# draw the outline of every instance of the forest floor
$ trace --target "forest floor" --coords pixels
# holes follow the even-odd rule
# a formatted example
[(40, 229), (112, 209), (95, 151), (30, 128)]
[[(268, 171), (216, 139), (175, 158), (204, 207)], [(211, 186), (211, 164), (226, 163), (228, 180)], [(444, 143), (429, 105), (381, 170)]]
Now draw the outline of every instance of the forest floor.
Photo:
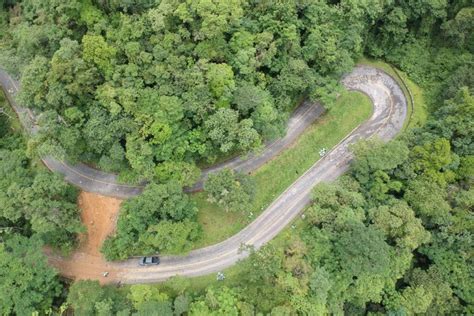
[[(111, 268), (103, 257), (100, 251), (101, 246), (105, 239), (114, 231), (116, 224), (120, 205), (122, 200), (115, 198), (102, 196), (98, 194), (86, 192), (81, 192), (78, 200), (78, 204), (81, 211), (81, 219), (88, 232), (81, 235), (78, 248), (67, 258), (56, 255), (49, 256), (50, 263), (59, 270), (60, 274), (66, 277), (77, 280), (88, 279), (100, 279), (101, 284), (110, 281), (119, 271), (115, 268)], [(103, 276), (103, 272), (109, 272), (107, 278)], [(46, 251), (51, 253), (51, 249)], [(102, 268), (99, 272), (98, 267)], [(104, 270), (103, 267), (109, 268)]]

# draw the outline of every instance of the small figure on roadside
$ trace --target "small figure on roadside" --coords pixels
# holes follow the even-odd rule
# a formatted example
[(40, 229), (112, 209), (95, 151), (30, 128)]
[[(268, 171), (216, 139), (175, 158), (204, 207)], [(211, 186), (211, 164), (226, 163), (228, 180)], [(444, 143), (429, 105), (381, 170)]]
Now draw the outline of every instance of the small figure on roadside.
[(108, 277), (109, 273), (110, 272), (105, 271), (107, 272), (103, 272), (102, 274), (104, 277)]
[(217, 275), (217, 281), (223, 281), (225, 278), (225, 276), (223, 272), (218, 272)]
[(325, 148), (323, 148), (319, 150), (319, 154), (321, 158), (322, 157), (326, 155), (327, 151), (327, 149)]

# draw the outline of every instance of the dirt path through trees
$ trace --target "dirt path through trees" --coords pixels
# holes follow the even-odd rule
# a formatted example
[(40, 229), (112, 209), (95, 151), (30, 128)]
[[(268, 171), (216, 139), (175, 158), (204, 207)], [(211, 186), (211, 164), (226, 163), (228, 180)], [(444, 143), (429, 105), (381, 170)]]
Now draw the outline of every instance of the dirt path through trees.
[[(98, 194), (86, 192), (81, 192), (78, 201), (79, 207), (81, 210), (81, 219), (88, 231), (80, 236), (80, 244), (77, 250), (68, 258), (63, 258), (58, 255), (51, 255), (49, 258), (50, 263), (58, 269), (61, 275), (78, 280), (81, 279), (97, 279), (102, 283), (108, 282), (116, 276), (118, 271), (117, 267), (113, 267), (105, 261), (100, 252), (101, 245), (108, 235), (112, 233), (115, 228), (120, 206), (122, 200), (115, 198), (102, 196)], [(109, 273), (107, 277), (102, 276), (105, 271)], [(47, 252), (52, 253), (48, 249)]]

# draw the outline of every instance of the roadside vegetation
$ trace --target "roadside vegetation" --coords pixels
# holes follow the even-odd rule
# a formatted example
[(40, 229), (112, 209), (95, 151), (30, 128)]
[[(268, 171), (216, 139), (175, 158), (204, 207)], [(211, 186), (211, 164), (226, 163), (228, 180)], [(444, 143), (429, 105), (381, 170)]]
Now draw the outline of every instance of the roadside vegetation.
[(330, 112), (325, 114), (304, 132), (293, 145), (250, 175), (255, 185), (255, 196), (250, 206), (245, 211), (238, 213), (228, 213), (222, 208), (210, 203), (206, 193), (199, 193), (194, 195), (193, 199), (195, 199), (199, 208), (198, 220), (203, 228), (202, 238), (195, 243), (195, 249), (203, 246), (213, 244), (233, 235), (248, 224), (266, 208), (270, 203), (311, 166), (320, 159), (319, 151), (324, 148), (329, 149), (335, 145), (346, 135), (360, 124), (369, 118), (372, 112), (372, 107), (369, 97), (359, 92), (352, 92), (344, 91), (336, 101)]
[[(149, 189), (139, 197), (128, 200), (122, 205), (116, 233), (104, 243), (103, 252), (109, 260), (126, 258), (130, 256), (156, 253), (167, 254), (185, 253), (191, 250), (219, 242), (235, 234), (254, 219), (280, 194), (306, 170), (320, 158), (319, 151), (324, 148), (330, 149), (353, 129), (370, 117), (372, 110), (370, 99), (362, 93), (343, 91), (331, 110), (306, 130), (292, 146), (249, 176), (235, 174), (227, 170), (216, 176), (211, 176), (205, 186), (205, 192), (193, 194), (191, 200), (199, 211), (183, 224), (183, 217), (174, 224), (168, 223), (169, 229), (175, 229), (176, 236), (172, 237), (167, 229), (165, 234), (164, 228), (155, 224), (157, 216), (152, 214), (159, 210), (157, 199), (161, 194), (155, 193), (151, 194)], [(173, 199), (177, 206), (178, 201), (188, 199), (183, 196)], [(151, 246), (150, 233), (153, 237), (155, 248)], [(166, 240), (172, 239), (176, 242), (170, 245)], [(136, 200), (143, 200), (143, 203), (135, 204)], [(236, 176), (247, 180), (237, 180)], [(150, 214), (143, 218), (144, 213)], [(148, 248), (143, 244), (148, 242)], [(175, 191), (178, 197), (180, 192)], [(195, 227), (197, 222), (200, 227)]]
[[(42, 113), (40, 135), (29, 143), (13, 130), (7, 116), (0, 114), (0, 311), (1, 315), (61, 314), (68, 308), (77, 315), (342, 315), (422, 314), (468, 315), (474, 313), (472, 265), (473, 197), (474, 45), (474, 9), (469, 1), (393, 1), (389, 2), (339, 1), (158, 1), (15, 1), (0, 1), (0, 64), (19, 77), (23, 86), (19, 101)], [(79, 281), (65, 287), (41, 252), (44, 242), (66, 252), (73, 247), (77, 233), (82, 231), (75, 202), (77, 192), (57, 176), (35, 167), (36, 152), (61, 153), (72, 161), (92, 162), (108, 171), (119, 171), (124, 182), (151, 181), (146, 194), (124, 203), (116, 234), (108, 242), (109, 258), (121, 258), (136, 251), (181, 253), (198, 244), (229, 236), (252, 219), (209, 203), (205, 192), (192, 199), (181, 188), (197, 178), (196, 162), (259, 149), (264, 141), (280, 136), (295, 100), (303, 96), (323, 101), (329, 112), (291, 148), (250, 177), (255, 181), (254, 216), (316, 160), (321, 147), (329, 148), (370, 113), (370, 107), (353, 115), (335, 102), (364, 104), (367, 100), (355, 93), (338, 98), (340, 74), (351, 69), (363, 55), (397, 66), (415, 99), (412, 123), (399, 138), (384, 145), (376, 141), (362, 142), (355, 148), (356, 159), (349, 173), (335, 183), (316, 186), (313, 200), (301, 219), (275, 240), (224, 273), (223, 281), (211, 275), (193, 280), (177, 278), (163, 284), (102, 287), (95, 281)], [(212, 212), (231, 220), (228, 228), (207, 233), (205, 225), (219, 225)], [(208, 215), (195, 209), (209, 207)]]
[(102, 250), (107, 260), (125, 259), (133, 255), (152, 255), (158, 252), (170, 254), (180, 254), (190, 249), (193, 243), (200, 235), (201, 230), (195, 219), (198, 211), (193, 202), (183, 193), (179, 182), (172, 182), (167, 185), (149, 184), (141, 195), (126, 200), (122, 204), (115, 233), (105, 241)]
[(76, 205), (77, 190), (63, 181), (60, 176), (53, 174), (44, 169), (36, 167), (27, 150), (25, 140), (20, 130), (18, 119), (7, 103), (5, 97), (0, 93), (0, 108), (2, 112), (0, 116), (0, 219), (1, 222), (0, 236), (21, 233), (29, 236), (37, 234), (40, 240), (66, 252), (70, 251), (74, 247), (76, 234), (82, 230)]
[[(361, 30), (364, 24), (350, 25), (345, 24), (346, 10), (327, 7), (324, 14), (317, 14), (314, 5), (308, 7), (304, 18), (298, 14), (299, 8), (293, 4), (263, 5), (238, 1), (216, 3), (207, 1), (182, 3), (170, 1), (120, 4), (97, 1), (70, 1), (61, 4), (51, 1), (47, 4), (6, 2), (1, 23), (5, 25), (0, 63), (21, 78), (22, 89), (18, 101), (43, 113), (40, 124), (42, 128), (35, 143), (39, 152), (64, 155), (68, 160), (91, 162), (104, 170), (118, 172), (124, 181), (133, 182), (144, 180), (166, 183), (170, 176), (196, 169), (196, 161), (211, 160), (236, 152), (243, 153), (258, 149), (265, 140), (270, 140), (282, 135), (294, 101), (304, 95), (314, 100), (321, 99), (328, 108), (334, 101), (337, 82), (341, 74), (351, 69), (357, 56), (361, 54), (361, 34), (348, 30)], [(327, 31), (331, 45), (325, 45), (319, 35)], [(319, 23), (321, 19), (330, 21), (330, 25)]]
[[(355, 149), (356, 158), (350, 172), (332, 184), (321, 184), (314, 189), (312, 203), (297, 220), (274, 240), (239, 264), (224, 271), (224, 280), (217, 280), (215, 275), (187, 279), (178, 277), (158, 285), (130, 285), (118, 290), (89, 281), (76, 282), (70, 290), (69, 302), (76, 311), (96, 312), (102, 304), (116, 311), (125, 306), (139, 312), (160, 311), (160, 315), (186, 312), (192, 315), (253, 315), (257, 312), (285, 315), (295, 313), (315, 315), (347, 313), (357, 315), (369, 312), (383, 314), (391, 313), (412, 314), (469, 314), (473, 307), (470, 268), (473, 259), (466, 255), (471, 247), (470, 235), (472, 200), (472, 149), (459, 144), (469, 142), (473, 131), (469, 124), (474, 118), (474, 97), (463, 87), (455, 98), (449, 100), (434, 113), (423, 128), (407, 132), (398, 139), (385, 144), (376, 140), (360, 142)], [(460, 138), (454, 135), (465, 128), (469, 130)], [(445, 138), (445, 131), (450, 131), (454, 137)], [(92, 296), (99, 305), (92, 305)], [(89, 293), (85, 297), (75, 293)]]
[(42, 245), (48, 244), (65, 253), (71, 252), (76, 242), (76, 236), (82, 229), (76, 204), (77, 191), (57, 175), (53, 174), (42, 168), (38, 168), (28, 154), (25, 140), (16, 116), (7, 103), (2, 93), (0, 93), (0, 279), (0, 314), (5, 315), (23, 315), (50, 308), (55, 297), (60, 297), (62, 286), (55, 270), (47, 264), (47, 259), (42, 252)]

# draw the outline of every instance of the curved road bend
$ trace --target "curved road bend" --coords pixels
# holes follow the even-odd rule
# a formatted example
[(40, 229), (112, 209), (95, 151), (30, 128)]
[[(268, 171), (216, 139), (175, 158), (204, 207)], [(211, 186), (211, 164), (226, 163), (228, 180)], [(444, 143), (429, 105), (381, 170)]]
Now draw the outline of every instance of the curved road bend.
[[(238, 261), (248, 256), (248, 251), (240, 251), (242, 245), (253, 246), (257, 249), (269, 241), (289, 224), (309, 202), (312, 188), (321, 181), (331, 181), (335, 179), (347, 170), (353, 157), (349, 150), (349, 146), (359, 140), (376, 136), (384, 140), (392, 139), (401, 130), (406, 117), (407, 103), (402, 91), (395, 80), (381, 70), (365, 66), (359, 66), (341, 80), (347, 89), (360, 91), (368, 95), (372, 100), (374, 109), (372, 117), (354, 130), (327, 154), (310, 168), (278, 197), (258, 218), (237, 234), (222, 242), (214, 245), (193, 251), (185, 256), (169, 256), (161, 258), (161, 265), (145, 268), (137, 266), (137, 259), (130, 259), (125, 261), (109, 263), (98, 268), (104, 271), (111, 269), (117, 272), (113, 278), (109, 278), (108, 282), (137, 283), (156, 282), (163, 281), (175, 275), (188, 276), (198, 276), (220, 271), (234, 264)], [(25, 113), (19, 111), (20, 117)], [(2, 84), (5, 77), (1, 76)], [(6, 89), (12, 88), (7, 84)]]
[(355, 129), (325, 156), (317, 162), (279, 196), (258, 218), (237, 234), (222, 242), (214, 245), (193, 251), (185, 256), (170, 256), (161, 258), (161, 264), (157, 266), (144, 268), (137, 265), (137, 260), (133, 259), (110, 264), (118, 272), (116, 278), (109, 282), (137, 283), (156, 282), (163, 281), (175, 275), (188, 276), (198, 276), (220, 271), (234, 264), (249, 255), (247, 251), (239, 251), (242, 245), (253, 246), (257, 249), (274, 237), (290, 223), (309, 202), (312, 188), (321, 181), (331, 181), (335, 179), (346, 171), (353, 157), (348, 147), (361, 139), (367, 139), (375, 136), (386, 141), (392, 139), (402, 128), (407, 112), (407, 104), (404, 94), (394, 79), (382, 71), (371, 67), (360, 66), (341, 80), (348, 89), (361, 91), (369, 96), (372, 100), (374, 109), (372, 117)]
[[(318, 103), (312, 103), (306, 101), (294, 111), (288, 123), (287, 132), (285, 136), (270, 143), (258, 154), (250, 154), (245, 158), (237, 157), (203, 170), (200, 179), (194, 186), (185, 190), (189, 192), (194, 192), (202, 189), (204, 181), (207, 177), (209, 173), (215, 172), (224, 168), (231, 168), (241, 172), (248, 173), (255, 170), (268, 161), (277, 155), (296, 140), (306, 128), (310, 125), (324, 112), (324, 108)], [(51, 171), (60, 173), (64, 175), (66, 181), (80, 188), (85, 191), (97, 193), (107, 196), (122, 198), (128, 198), (140, 194), (143, 189), (143, 185), (136, 185), (120, 184), (115, 174), (103, 172), (80, 163), (74, 165), (48, 156), (41, 159)], [(30, 110), (17, 104), (14, 97), (20, 89), (20, 84), (7, 73), (0, 68), (0, 84), (4, 89), (6, 95), (10, 103), (18, 115), (21, 123), (28, 132), (33, 134), (38, 132), (35, 114)]]

